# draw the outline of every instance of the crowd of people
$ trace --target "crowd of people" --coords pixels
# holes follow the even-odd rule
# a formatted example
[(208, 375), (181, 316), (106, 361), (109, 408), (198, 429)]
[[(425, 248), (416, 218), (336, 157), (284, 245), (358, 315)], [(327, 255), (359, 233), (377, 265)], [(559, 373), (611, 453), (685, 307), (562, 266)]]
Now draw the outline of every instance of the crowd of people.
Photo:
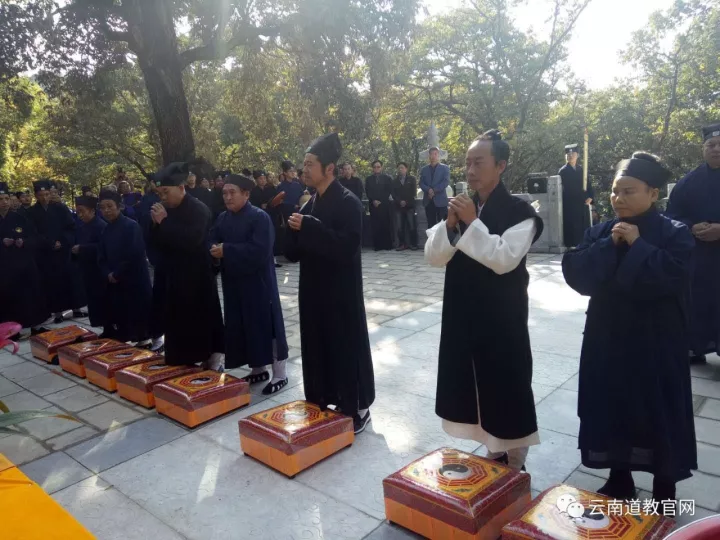
[[(164, 346), (167, 364), (204, 364), (215, 371), (249, 365), (248, 383), (266, 383), (262, 393), (273, 394), (287, 385), (288, 348), (277, 284), (275, 254), (281, 251), (289, 262), (300, 262), (299, 305), (304, 390), (307, 400), (352, 416), (357, 434), (366, 428), (376, 393), (364, 303), (361, 257), (364, 215), (363, 190), (367, 193), (374, 249), (392, 248), (392, 215), (397, 217), (399, 249), (418, 248), (415, 200), (419, 186), (429, 226), (424, 255), (430, 265), (446, 268), (438, 370), (436, 411), (447, 434), (486, 445), (489, 457), (523, 471), (529, 447), (540, 443), (532, 387), (532, 353), (528, 327), (529, 316), (527, 254), (544, 230), (544, 224), (531, 204), (511, 194), (501, 180), (511, 157), (510, 146), (495, 129), (475, 139), (466, 154), (466, 179), (474, 195), (448, 196), (449, 168), (439, 162), (440, 149), (432, 147), (418, 183), (402, 162), (394, 179), (383, 173), (383, 163), (377, 160), (363, 186), (351, 164), (338, 165), (343, 150), (337, 133), (320, 137), (307, 149), (300, 175), (290, 161), (284, 161), (278, 185), (264, 171), (220, 172), (213, 181), (195, 176), (187, 163), (173, 163), (151, 176), (144, 194), (134, 194), (124, 178), (95, 196), (86, 190), (76, 199), (74, 213), (62, 203), (52, 182), (43, 179), (34, 183), (36, 204), (25, 191), (15, 196), (0, 182), (0, 321), (16, 321), (35, 333), (52, 313), (59, 323), (67, 310), (79, 317), (87, 304), (91, 325), (104, 327), (103, 335), (157, 349)], [(703, 129), (705, 162), (677, 183), (664, 214), (655, 204), (672, 175), (657, 156), (641, 151), (619, 162), (612, 185), (613, 220), (591, 226), (587, 206), (593, 199), (585, 186), (571, 185), (572, 201), (588, 214), (585, 226), (577, 207), (570, 208), (572, 248), (563, 256), (562, 269), (568, 286), (590, 298), (581, 352), (579, 382), (580, 452), (585, 466), (611, 470), (609, 480), (597, 491), (616, 500), (636, 498), (632, 470), (654, 474), (653, 498), (658, 501), (675, 500), (676, 484), (697, 468), (690, 366), (720, 347), (720, 124)], [(570, 145), (562, 175), (570, 183), (581, 179), (576, 146)], [(216, 284), (219, 271), (223, 286), (224, 317)]]

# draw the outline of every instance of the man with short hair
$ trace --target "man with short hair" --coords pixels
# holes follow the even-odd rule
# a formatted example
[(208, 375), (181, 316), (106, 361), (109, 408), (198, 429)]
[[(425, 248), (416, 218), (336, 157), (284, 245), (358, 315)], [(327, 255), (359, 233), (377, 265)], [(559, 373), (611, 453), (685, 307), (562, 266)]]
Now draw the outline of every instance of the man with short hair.
[(309, 202), (289, 218), (286, 252), (288, 259), (300, 263), (299, 301), (304, 389), (307, 400), (323, 408), (333, 404), (344, 414), (353, 418), (355, 434), (362, 432), (370, 420), (369, 408), (375, 399), (374, 379), (363, 293), (361, 256), (363, 207), (359, 200), (335, 179), (333, 171), (342, 153), (342, 148), (338, 135), (334, 133), (317, 138), (306, 151), (304, 163), (305, 181), (318, 190)]
[(353, 193), (358, 199), (362, 201), (364, 189), (362, 181), (359, 177), (355, 176), (355, 170), (352, 164), (347, 161), (342, 167), (342, 175), (339, 179), (341, 185)]
[(9, 201), (10, 211), (16, 212), (20, 207), (21, 205), (20, 198), (21, 192), (18, 192), (14, 194), (10, 194), (9, 199)]
[(426, 213), (428, 228), (429, 230), (439, 222), (447, 218), (448, 212), (448, 200), (446, 190), (449, 185), (450, 179), (450, 170), (447, 165), (440, 163), (440, 149), (436, 146), (429, 148), (429, 164), (423, 167), (420, 172), (420, 179), (419, 186), (423, 193), (423, 203)]
[(589, 183), (586, 190), (583, 185), (584, 181), (583, 167), (577, 164), (579, 156), (577, 143), (565, 146), (566, 164), (558, 171), (562, 181), (563, 215), (563, 225), (564, 245), (569, 248), (577, 246), (582, 242), (585, 231), (591, 226), (588, 206), (592, 203), (594, 195), (592, 187)]
[(213, 269), (211, 256), (207, 250), (211, 218), (211, 212), (203, 203), (185, 193), (185, 185), (189, 171), (187, 163), (172, 163), (155, 175), (155, 182), (161, 201), (151, 207), (152, 224), (149, 233), (150, 245), (157, 250), (164, 266), (166, 281), (166, 295), (164, 300), (165, 354), (166, 363), (170, 365), (192, 365), (202, 361), (211, 369), (222, 370), (224, 345), (224, 331), (216, 279)]
[(695, 238), (694, 261), (691, 301), (691, 333), (690, 357), (691, 363), (706, 363), (705, 354), (713, 352), (720, 354), (720, 140), (720, 123), (703, 128), (703, 151), (704, 163), (681, 179), (672, 191), (669, 200), (666, 214), (671, 218), (684, 223), (690, 228)]
[(27, 212), (32, 205), (32, 192), (28, 189), (24, 189), (16, 193), (21, 205), (17, 210), (27, 218)]
[(398, 244), (397, 251), (403, 251), (409, 247), (413, 250), (418, 250), (417, 229), (417, 221), (415, 209), (415, 199), (417, 192), (416, 180), (414, 176), (408, 174), (408, 165), (404, 162), (400, 162), (397, 167), (398, 174), (393, 181), (392, 190), (392, 196), (397, 214), (398, 218)]
[(197, 175), (191, 172), (188, 176), (186, 187), (186, 193), (194, 197), (205, 204), (210, 209), (212, 205), (212, 193), (207, 189), (197, 184)]
[[(251, 385), (268, 381), (261, 392), (265, 395), (272, 395), (287, 386), (286, 364), (288, 356), (288, 349), (273, 257), (274, 231), (271, 219), (267, 213), (249, 202), (250, 194), (257, 185), (249, 178), (238, 175), (230, 175), (225, 178), (223, 192), (227, 210), (219, 216), (211, 232), (212, 245), (210, 253), (221, 269), (224, 295), (225, 335), (225, 367), (232, 369), (247, 365), (253, 370), (243, 379)], [(267, 367), (272, 365), (272, 378)]]
[(376, 251), (392, 249), (393, 245), (392, 234), (392, 210), (391, 206), (392, 190), (392, 179), (387, 175), (383, 173), (383, 163), (379, 160), (375, 160), (372, 164), (373, 174), (366, 179), (366, 191), (370, 205), (369, 207), (374, 250)]
[(542, 235), (543, 223), (529, 203), (511, 195), (501, 180), (510, 158), (510, 147), (497, 130), (491, 130), (476, 139), (468, 149), (466, 157), (466, 174), (469, 185), (476, 193), (472, 200), (464, 193), (451, 201), (448, 218), (429, 230), (425, 251), (426, 260), (433, 266), (446, 268), (438, 370), (436, 412), (443, 420), (443, 429), (453, 437), (476, 441), (488, 447), (488, 456), (518, 469), (523, 469), (529, 446), (539, 444), (539, 440), (532, 387), (532, 358), (528, 328), (528, 275), (526, 257), (531, 245)]

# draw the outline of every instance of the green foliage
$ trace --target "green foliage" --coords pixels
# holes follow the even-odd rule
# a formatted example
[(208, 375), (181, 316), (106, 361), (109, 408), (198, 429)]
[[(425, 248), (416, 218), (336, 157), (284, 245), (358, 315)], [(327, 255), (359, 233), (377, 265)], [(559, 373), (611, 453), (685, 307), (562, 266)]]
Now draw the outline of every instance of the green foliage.
[(35, 411), (31, 410), (10, 412), (5, 403), (0, 400), (0, 412), (4, 413), (0, 415), (0, 432), (7, 432), (16, 434), (18, 432), (8, 429), (26, 421), (38, 418), (46, 418), (48, 417), (62, 419), (78, 422), (78, 420), (70, 416), (46, 411)]

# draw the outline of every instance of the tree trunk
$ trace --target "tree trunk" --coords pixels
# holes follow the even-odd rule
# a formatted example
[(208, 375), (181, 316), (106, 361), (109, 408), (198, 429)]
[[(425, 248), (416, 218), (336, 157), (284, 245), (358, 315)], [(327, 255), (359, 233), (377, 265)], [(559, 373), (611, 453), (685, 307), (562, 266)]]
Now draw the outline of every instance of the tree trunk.
[(195, 156), (195, 148), (182, 75), (183, 69), (179, 54), (171, 8), (168, 0), (132, 0), (129, 4), (129, 29), (138, 44), (137, 54), (139, 66), (143, 74), (158, 130), (164, 164), (181, 161), (192, 161)]

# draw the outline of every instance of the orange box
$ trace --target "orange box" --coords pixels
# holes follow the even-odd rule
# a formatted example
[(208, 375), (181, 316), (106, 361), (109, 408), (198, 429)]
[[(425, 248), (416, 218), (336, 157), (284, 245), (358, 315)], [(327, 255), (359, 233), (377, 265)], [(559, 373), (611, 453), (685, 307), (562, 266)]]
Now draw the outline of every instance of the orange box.
[(59, 348), (57, 352), (60, 366), (65, 371), (82, 378), (86, 378), (86, 371), (83, 362), (86, 357), (113, 351), (132, 348), (125, 343), (110, 339), (99, 339), (96, 340), (77, 343)]
[(623, 502), (611, 500), (599, 494), (582, 490), (566, 485), (560, 485), (546, 490), (537, 497), (521, 517), (502, 528), (502, 540), (620, 540), (662, 540), (674, 526), (674, 521), (659, 515), (646, 515), (643, 511), (643, 505), (638, 502), (637, 509)]
[(122, 397), (148, 408), (152, 408), (156, 405), (153, 393), (153, 387), (163, 381), (199, 372), (203, 369), (195, 366), (169, 366), (164, 363), (164, 359), (160, 358), (125, 368), (115, 373), (118, 394)]
[(241, 448), (243, 452), (290, 477), (345, 448), (354, 442), (354, 432), (352, 419), (331, 410), (322, 411), (317, 405), (304, 401), (295, 401), (250, 416), (239, 421), (239, 428)]
[(494, 461), (449, 448), (442, 448), (419, 459), (383, 480), (386, 515), (388, 520), (428, 538), (447, 540), (495, 540), (499, 537), (502, 527), (520, 515), (531, 501), (530, 474), (517, 471)]
[(220, 374), (214, 371), (207, 370), (193, 374), (175, 378), (156, 384), (153, 388), (153, 392), (157, 411), (191, 428), (246, 405), (250, 404), (250, 393), (249, 384), (234, 376), (227, 374)]
[(85, 328), (75, 325), (69, 325), (36, 335), (30, 338), (31, 350), (33, 356), (48, 363), (52, 363), (57, 355), (58, 348), (71, 344), (97, 339), (97, 334)]
[(116, 372), (124, 368), (149, 361), (163, 358), (160, 354), (147, 350), (135, 348), (129, 348), (87, 357), (83, 361), (88, 381), (110, 392), (117, 391), (117, 385), (115, 377)]

